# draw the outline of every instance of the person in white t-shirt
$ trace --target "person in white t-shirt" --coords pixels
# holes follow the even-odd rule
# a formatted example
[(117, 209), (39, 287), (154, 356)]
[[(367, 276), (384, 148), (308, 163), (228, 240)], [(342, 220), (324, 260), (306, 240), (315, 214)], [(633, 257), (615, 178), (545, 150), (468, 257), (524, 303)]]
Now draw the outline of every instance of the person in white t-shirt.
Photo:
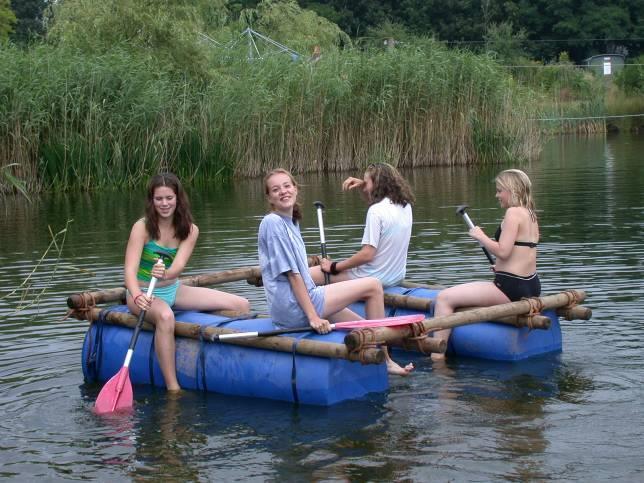
[(406, 262), (412, 227), (412, 205), (415, 199), (408, 183), (392, 165), (385, 163), (375, 163), (368, 166), (362, 179), (350, 177), (343, 182), (342, 188), (346, 191), (357, 188), (361, 189), (369, 205), (362, 242), (362, 248), (349, 258), (339, 261), (333, 261), (323, 258), (319, 266), (312, 267), (310, 271), (315, 283), (319, 285), (324, 284), (324, 273), (330, 273), (330, 283), (366, 277), (375, 277), (386, 287), (400, 284), (404, 279), (406, 271)]

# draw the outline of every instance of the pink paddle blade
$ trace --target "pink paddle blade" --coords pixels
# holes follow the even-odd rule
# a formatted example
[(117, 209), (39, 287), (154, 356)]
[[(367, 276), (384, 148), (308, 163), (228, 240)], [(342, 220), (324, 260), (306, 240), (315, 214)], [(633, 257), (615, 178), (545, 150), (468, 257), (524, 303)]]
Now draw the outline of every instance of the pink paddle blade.
[(94, 410), (97, 414), (102, 414), (111, 413), (116, 411), (127, 410), (131, 409), (133, 405), (133, 392), (131, 383), (129, 377), (129, 368), (124, 366), (107, 382), (100, 392), (95, 403)]
[(386, 327), (406, 325), (422, 321), (426, 317), (422, 314), (411, 314), (413, 315), (400, 316), (381, 319), (341, 322), (334, 324), (336, 329), (354, 329), (378, 327)]

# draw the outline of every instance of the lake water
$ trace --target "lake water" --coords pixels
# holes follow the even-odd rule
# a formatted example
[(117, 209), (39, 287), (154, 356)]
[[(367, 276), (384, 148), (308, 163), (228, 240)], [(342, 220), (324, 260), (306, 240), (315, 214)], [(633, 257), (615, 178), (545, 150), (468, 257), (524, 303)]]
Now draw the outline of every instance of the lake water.
[[(644, 327), (642, 323), (644, 236), (644, 137), (623, 136), (562, 138), (548, 141), (539, 160), (523, 167), (533, 180), (540, 221), (539, 269), (545, 294), (575, 288), (587, 291), (592, 320), (563, 322), (564, 352), (519, 363), (495, 363), (455, 357), (440, 369), (421, 356), (397, 354), (398, 361), (414, 360), (418, 369), (410, 378), (391, 378), (389, 391), (324, 409), (271, 401), (189, 392), (175, 400), (160, 390), (135, 387), (136, 409), (131, 417), (105, 421), (90, 411), (101, 386), (83, 383), (80, 352), (88, 323), (64, 319), (68, 294), (121, 285), (123, 252), (131, 224), (142, 211), (143, 191), (43, 196), (29, 204), (20, 199), (6, 199), (0, 214), (1, 277), (0, 310), (0, 478), (23, 481), (154, 479), (184, 481), (233, 480), (485, 481), (498, 480), (637, 481), (644, 479)], [(455, 212), (455, 206), (467, 203), (473, 220), (491, 234), (502, 215), (494, 198), (493, 177), (503, 167), (437, 168), (405, 172), (417, 195), (407, 280), (448, 284), (491, 277), (487, 261)], [(185, 275), (257, 264), (256, 231), (265, 210), (260, 179), (189, 190), (201, 236)], [(318, 235), (312, 201), (325, 200), (328, 250), (333, 258), (346, 257), (359, 247), (366, 208), (357, 193), (342, 194), (339, 188), (343, 175), (301, 177), (306, 212), (302, 230), (310, 253), (318, 253)], [(250, 298), (255, 311), (266, 311), (262, 290), (240, 282), (222, 286)], [(68, 224), (67, 234), (53, 237)]]

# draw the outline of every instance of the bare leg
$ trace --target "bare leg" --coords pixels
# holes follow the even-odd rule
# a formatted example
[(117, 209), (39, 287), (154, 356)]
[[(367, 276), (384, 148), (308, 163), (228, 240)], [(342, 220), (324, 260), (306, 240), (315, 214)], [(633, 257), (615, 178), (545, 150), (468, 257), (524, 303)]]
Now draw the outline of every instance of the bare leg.
[[(325, 285), (325, 277), (322, 271), (320, 266), (314, 266), (309, 268), (309, 271), (314, 282), (317, 286)], [(330, 275), (330, 282), (335, 283), (343, 281), (351, 280), (351, 279), (347, 271), (343, 271), (336, 275)]]
[[(489, 306), (511, 302), (503, 292), (502, 292), (491, 282), (469, 282), (471, 283), (462, 284), (440, 291), (436, 299), (434, 317), (444, 316), (452, 314), (456, 308), (462, 307)], [(433, 337), (438, 339), (447, 341), (451, 333), (451, 329), (446, 329), (433, 332)], [(445, 354), (432, 353), (430, 358), (434, 361), (445, 360)]]
[[(175, 324), (174, 313), (164, 300), (154, 298), (151, 307), (146, 314), (146, 320), (155, 325), (155, 352), (165, 381), (166, 387), (169, 391), (176, 391), (181, 389), (178, 383), (176, 375), (175, 356), (175, 345), (174, 330)], [(127, 301), (128, 307), (133, 315), (138, 315), (140, 311), (139, 307), (134, 304), (132, 297), (128, 294)]]
[(175, 308), (182, 310), (195, 310), (202, 311), (225, 310), (232, 310), (242, 312), (249, 312), (250, 306), (248, 300), (242, 297), (221, 291), (202, 287), (195, 287), (180, 285), (176, 295)]
[[(344, 318), (357, 315), (348, 309), (340, 309), (358, 300), (365, 300), (365, 311), (367, 319), (379, 319), (384, 318), (384, 297), (381, 283), (375, 278), (369, 277), (342, 282), (327, 286), (325, 290), (325, 304), (323, 316), (328, 318), (334, 322), (338, 322), (342, 320), (357, 320)], [(389, 374), (407, 376), (414, 368), (413, 364), (407, 364), (404, 368), (390, 358), (387, 347), (385, 349), (387, 369)]]

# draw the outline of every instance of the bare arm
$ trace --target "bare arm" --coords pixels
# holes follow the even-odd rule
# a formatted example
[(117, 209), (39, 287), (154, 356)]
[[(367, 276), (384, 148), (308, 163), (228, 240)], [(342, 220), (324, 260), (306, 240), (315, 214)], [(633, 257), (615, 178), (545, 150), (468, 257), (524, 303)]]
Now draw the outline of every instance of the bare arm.
[(287, 274), (289, 282), (293, 290), (295, 297), (308, 319), (311, 327), (318, 333), (328, 333), (331, 329), (328, 320), (319, 317), (311, 300), (303, 280), (300, 274), (289, 271)]
[(508, 259), (511, 254), (514, 247), (514, 243), (517, 239), (520, 222), (520, 215), (518, 211), (513, 208), (508, 208), (502, 223), (503, 228), (500, 239), (498, 242), (488, 237), (478, 226), (471, 229), (469, 233), (474, 238), (482, 244), (487, 249), (498, 258), (502, 260)]
[(177, 253), (170, 267), (165, 272), (164, 279), (166, 280), (176, 278), (180, 276), (188, 262), (196, 244), (199, 234), (199, 230), (197, 226), (193, 224), (187, 238), (180, 242)]
[(147, 236), (145, 225), (142, 219), (134, 224), (131, 230), (126, 249), (125, 257), (124, 272), (125, 285), (129, 292), (135, 297), (142, 293), (137, 278), (137, 274), (143, 249)]
[(364, 180), (353, 177), (349, 177), (343, 182), (342, 187), (343, 191), (347, 191), (353, 189), (362, 187), (364, 184)]
[[(361, 249), (349, 258), (345, 260), (336, 263), (336, 271), (342, 271), (347, 270), (370, 262), (374, 259), (376, 252), (376, 248), (371, 245), (364, 244)], [(331, 270), (331, 261), (327, 259), (321, 259), (320, 264), (323, 271), (330, 272)]]

